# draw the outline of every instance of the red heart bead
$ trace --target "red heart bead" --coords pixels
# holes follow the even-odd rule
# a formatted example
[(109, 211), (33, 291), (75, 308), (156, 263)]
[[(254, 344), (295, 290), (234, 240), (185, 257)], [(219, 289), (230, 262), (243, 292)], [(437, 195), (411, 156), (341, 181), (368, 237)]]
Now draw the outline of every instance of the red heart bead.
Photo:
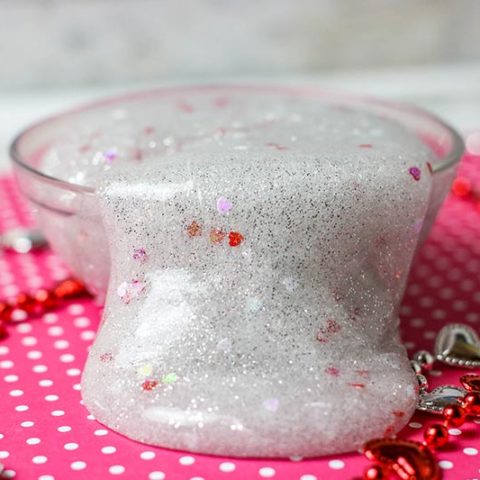
[(364, 453), (367, 458), (393, 470), (403, 480), (441, 480), (441, 472), (432, 453), (426, 445), (416, 442), (404, 440), (382, 438), (369, 441), (364, 446)]
[(467, 391), (472, 392), (476, 392), (480, 393), (480, 375), (474, 374), (466, 374), (468, 375), (463, 375), (460, 379), (460, 381), (462, 385)]

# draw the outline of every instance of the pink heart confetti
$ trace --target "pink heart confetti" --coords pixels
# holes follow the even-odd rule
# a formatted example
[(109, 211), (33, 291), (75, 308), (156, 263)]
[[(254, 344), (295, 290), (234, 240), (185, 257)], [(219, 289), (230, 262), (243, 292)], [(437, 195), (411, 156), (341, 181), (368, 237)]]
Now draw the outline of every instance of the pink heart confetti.
[(105, 159), (105, 163), (110, 164), (114, 163), (112, 162), (118, 158), (118, 154), (116, 150), (115, 149), (111, 149), (104, 152), (103, 155)]
[(217, 209), (219, 213), (224, 214), (228, 214), (230, 210), (231, 210), (233, 206), (232, 202), (228, 199), (224, 197), (220, 197), (217, 201)]
[(266, 399), (263, 403), (264, 408), (269, 411), (274, 412), (275, 412), (278, 410), (280, 402), (279, 401), (277, 398), (269, 398), (271, 399)]
[(409, 173), (415, 181), (419, 181), (421, 177), (421, 170), (417, 167), (410, 167), (408, 171), (409, 171)]
[(117, 289), (117, 294), (125, 304), (129, 304), (131, 300), (139, 295), (143, 291), (145, 287), (145, 283), (136, 279), (129, 282), (123, 282), (119, 285)]
[(133, 252), (133, 259), (139, 261), (140, 263), (144, 263), (148, 260), (148, 256), (144, 248), (135, 248)]

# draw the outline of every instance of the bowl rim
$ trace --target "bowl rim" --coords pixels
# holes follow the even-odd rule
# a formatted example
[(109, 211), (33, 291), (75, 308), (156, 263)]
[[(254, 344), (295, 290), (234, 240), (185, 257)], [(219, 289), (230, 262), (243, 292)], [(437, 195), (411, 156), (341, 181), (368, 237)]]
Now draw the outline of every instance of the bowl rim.
[(91, 186), (72, 183), (50, 175), (28, 164), (21, 154), (19, 148), (23, 139), (35, 131), (47, 125), (63, 118), (115, 104), (133, 102), (151, 96), (159, 97), (183, 93), (207, 93), (213, 91), (234, 91), (280, 93), (307, 96), (311, 95), (316, 98), (327, 97), (387, 108), (393, 111), (397, 110), (408, 114), (424, 118), (442, 127), (451, 137), (452, 145), (448, 154), (443, 157), (442, 161), (433, 166), (433, 173), (444, 171), (458, 163), (464, 153), (465, 147), (463, 139), (457, 131), (449, 124), (436, 115), (427, 110), (405, 102), (385, 99), (367, 95), (362, 95), (326, 90), (318, 86), (306, 85), (252, 84), (227, 84), (218, 84), (194, 85), (190, 84), (160, 87), (113, 95), (87, 102), (45, 117), (25, 127), (15, 136), (10, 145), (9, 154), (11, 159), (15, 165), (44, 181), (51, 183), (60, 188), (81, 193), (91, 194), (95, 192), (95, 188)]

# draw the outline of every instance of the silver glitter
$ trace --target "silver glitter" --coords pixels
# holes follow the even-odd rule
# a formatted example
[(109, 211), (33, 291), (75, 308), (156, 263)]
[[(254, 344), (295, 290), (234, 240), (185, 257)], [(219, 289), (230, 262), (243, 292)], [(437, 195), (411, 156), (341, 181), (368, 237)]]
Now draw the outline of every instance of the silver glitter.
[[(222, 109), (215, 106), (218, 93), (213, 89), (179, 98), (160, 97), (151, 102), (121, 106), (129, 112), (121, 122), (99, 114), (88, 127), (54, 146), (44, 159), (46, 172), (72, 179), (81, 171), (83, 181), (96, 188), (95, 200), (64, 228), (90, 236), (84, 239), (82, 254), (91, 267), (84, 274), (103, 291), (111, 268), (104, 320), (87, 362), (82, 385), (83, 399), (95, 418), (123, 434), (147, 443), (214, 454), (242, 456), (312, 456), (355, 450), (367, 439), (402, 429), (416, 408), (415, 377), (397, 334), (397, 312), (420, 233), (413, 227), (426, 216), (432, 183), (426, 164), (432, 157), (419, 139), (395, 122), (361, 110), (343, 108), (321, 101), (281, 93), (257, 94), (232, 88)], [(109, 168), (91, 161), (96, 154), (115, 144), (119, 157)], [(106, 238), (85, 226), (100, 210)], [(140, 245), (149, 254), (146, 262), (137, 262), (131, 252)], [(218, 211), (218, 198), (228, 199), (234, 207), (225, 215)], [(89, 155), (70, 153), (89, 139), (92, 149)], [(129, 155), (132, 147), (149, 151), (140, 162)], [(423, 172), (418, 182), (408, 172), (413, 165)], [(146, 125), (154, 127), (146, 144), (144, 132)], [(166, 148), (165, 139), (175, 139), (175, 148)], [(91, 141), (92, 130), (101, 133)], [(101, 361), (109, 353), (112, 361)]]

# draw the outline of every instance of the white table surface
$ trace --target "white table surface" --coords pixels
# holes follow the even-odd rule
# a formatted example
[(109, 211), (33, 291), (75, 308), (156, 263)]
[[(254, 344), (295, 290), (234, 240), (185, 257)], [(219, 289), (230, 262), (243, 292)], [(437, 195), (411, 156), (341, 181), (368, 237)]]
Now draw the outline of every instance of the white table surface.
[[(253, 83), (267, 83), (314, 84), (330, 90), (360, 93), (409, 102), (429, 109), (442, 117), (464, 133), (480, 127), (480, 65), (459, 65), (455, 66), (421, 67), (383, 71), (328, 73), (317, 75), (290, 76), (260, 79), (251, 77), (202, 80), (202, 83), (246, 82)], [(137, 85), (101, 87), (89, 87), (48, 91), (24, 91), (0, 92), (0, 171), (9, 170), (8, 146), (17, 132), (29, 124), (45, 116), (104, 95), (155, 86), (156, 85)]]

